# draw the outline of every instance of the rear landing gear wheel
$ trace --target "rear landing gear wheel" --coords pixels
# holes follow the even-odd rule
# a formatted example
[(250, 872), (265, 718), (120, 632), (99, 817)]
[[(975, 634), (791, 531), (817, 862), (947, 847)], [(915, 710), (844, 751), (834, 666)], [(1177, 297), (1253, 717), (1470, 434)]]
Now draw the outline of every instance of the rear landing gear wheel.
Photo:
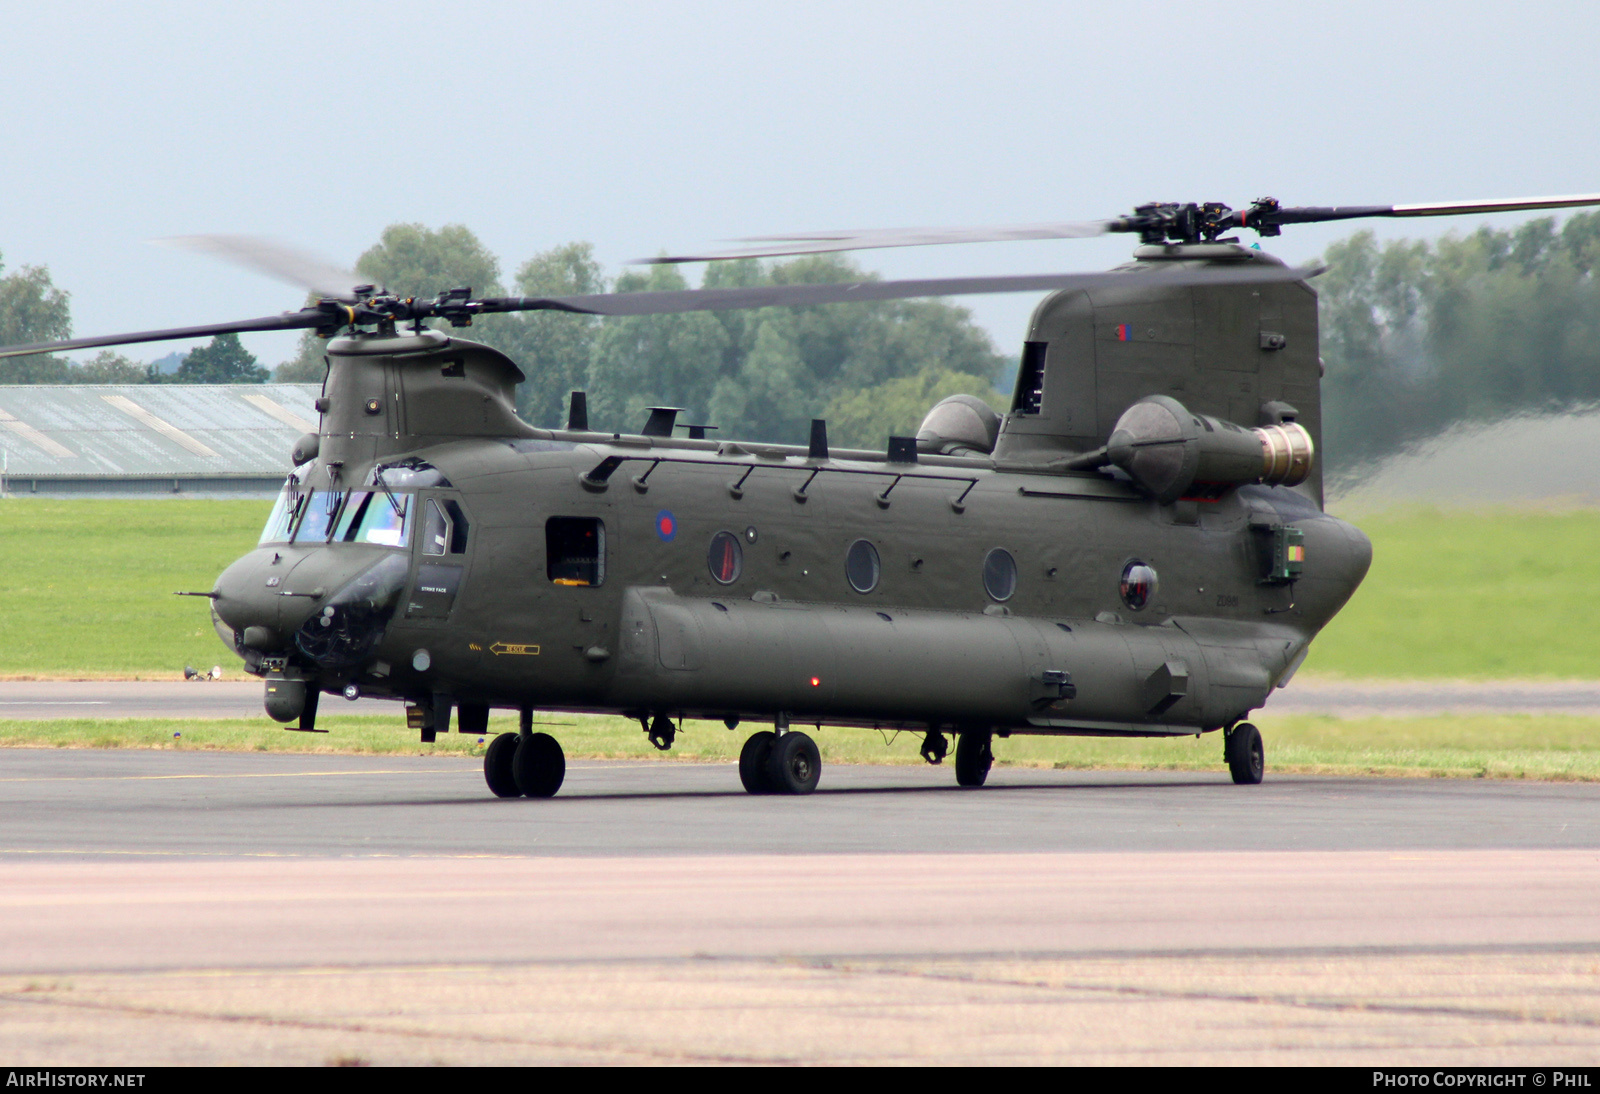
[(958, 786), (980, 788), (985, 782), (993, 761), (991, 732), (986, 731), (964, 731), (959, 734), (956, 751), (955, 769)]
[(820, 752), (814, 741), (806, 734), (794, 730), (777, 737), (772, 745), (768, 763), (768, 774), (773, 792), (799, 795), (811, 793), (818, 785), (821, 769)]
[(1264, 775), (1264, 748), (1259, 731), (1251, 723), (1240, 723), (1227, 732), (1225, 738), (1225, 755), (1233, 781), (1237, 784), (1252, 785), (1262, 783)]
[(527, 797), (550, 797), (555, 795), (564, 781), (565, 765), (564, 754), (558, 742), (548, 734), (520, 735), (512, 766), (517, 787)]
[(513, 771), (513, 759), (517, 747), (519, 735), (514, 733), (501, 733), (490, 743), (485, 753), (484, 770), (487, 785), (496, 796), (504, 798), (521, 796)]
[(746, 791), (752, 794), (766, 794), (775, 792), (768, 771), (768, 762), (777, 735), (771, 731), (759, 731), (749, 737), (742, 748), (739, 763), (740, 779)]

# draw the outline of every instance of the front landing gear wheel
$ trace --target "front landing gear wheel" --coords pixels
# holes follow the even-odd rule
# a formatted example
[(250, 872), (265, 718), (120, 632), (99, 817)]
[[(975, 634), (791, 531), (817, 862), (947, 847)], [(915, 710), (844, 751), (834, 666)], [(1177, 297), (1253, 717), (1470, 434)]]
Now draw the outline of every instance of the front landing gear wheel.
[(766, 794), (775, 792), (768, 771), (768, 762), (777, 735), (771, 731), (759, 731), (749, 737), (742, 748), (739, 763), (740, 779), (746, 791), (752, 794)]
[(773, 792), (791, 794), (809, 794), (817, 787), (820, 778), (821, 766), (820, 753), (814, 741), (805, 733), (790, 731), (777, 738), (772, 744), (768, 764), (768, 773)]
[(512, 765), (516, 784), (522, 794), (528, 797), (550, 797), (555, 795), (564, 781), (565, 765), (564, 754), (558, 742), (548, 734), (520, 735)]
[(496, 796), (505, 798), (521, 796), (513, 771), (513, 761), (519, 735), (515, 733), (501, 733), (490, 743), (485, 753), (484, 770), (487, 785)]
[(993, 761), (991, 732), (986, 731), (966, 731), (959, 734), (956, 752), (955, 768), (958, 785), (965, 787), (981, 787), (985, 782)]
[(1225, 755), (1233, 781), (1237, 784), (1252, 785), (1261, 783), (1264, 776), (1264, 748), (1259, 731), (1251, 723), (1240, 723), (1227, 733), (1225, 739)]

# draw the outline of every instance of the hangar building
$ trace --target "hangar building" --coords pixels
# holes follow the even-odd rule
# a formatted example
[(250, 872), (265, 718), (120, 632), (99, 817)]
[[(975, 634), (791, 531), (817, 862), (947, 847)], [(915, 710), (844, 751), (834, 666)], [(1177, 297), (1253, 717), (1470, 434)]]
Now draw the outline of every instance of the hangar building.
[(96, 497), (273, 497), (291, 466), (289, 454), (299, 436), (317, 430), (318, 385), (270, 384), (220, 385), (0, 385), (0, 492), (13, 496)]

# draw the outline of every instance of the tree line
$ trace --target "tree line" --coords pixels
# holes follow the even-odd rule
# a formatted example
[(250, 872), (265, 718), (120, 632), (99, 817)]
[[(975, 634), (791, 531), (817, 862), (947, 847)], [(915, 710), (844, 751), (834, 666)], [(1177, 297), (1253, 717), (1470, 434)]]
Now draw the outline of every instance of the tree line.
[[(1600, 212), (1424, 241), (1379, 241), (1365, 231), (1329, 246), (1318, 288), (1324, 363), (1324, 453), (1330, 472), (1350, 471), (1462, 420), (1487, 420), (1527, 410), (1575, 407), (1600, 400)], [(804, 440), (811, 417), (827, 417), (836, 444), (881, 447), (887, 434), (911, 432), (932, 402), (952, 393), (976, 394), (1003, 410), (1015, 363), (999, 354), (966, 309), (937, 301), (888, 302), (610, 319), (547, 312), (482, 317), (466, 334), (508, 353), (529, 376), (518, 392), (518, 411), (535, 425), (560, 426), (570, 390), (586, 389), (594, 426), (618, 431), (639, 429), (651, 404), (685, 407), (688, 420), (718, 427), (720, 435), (793, 442)], [(534, 255), (503, 280), (499, 259), (466, 227), (395, 224), (356, 263), (360, 276), (404, 295), (433, 296), (443, 289), (470, 286), (476, 295), (561, 295), (688, 288), (681, 269), (660, 265), (608, 279), (587, 243), (571, 243)], [(0, 383), (321, 382), (324, 342), (308, 331), (293, 358), (269, 373), (230, 335), (192, 350), (172, 375), (106, 350), (82, 365), (43, 355), (0, 361)], [(0, 345), (60, 339), (71, 335), (70, 301), (41, 266), (6, 274), (0, 265)], [(875, 276), (839, 256), (813, 256), (775, 263), (747, 261), (707, 265), (701, 288), (869, 279)]]
[[(882, 446), (889, 433), (911, 433), (932, 401), (957, 392), (980, 395), (1000, 407), (1006, 399), (996, 389), (1014, 367), (964, 309), (935, 300), (606, 319), (551, 311), (480, 317), (463, 334), (497, 348), (522, 365), (528, 379), (517, 390), (518, 413), (535, 425), (561, 426), (570, 390), (587, 390), (591, 425), (611, 431), (637, 431), (653, 404), (687, 408), (684, 420), (716, 427), (719, 435), (803, 443), (812, 417), (829, 417), (831, 439), (843, 446)], [(680, 269), (662, 265), (608, 279), (587, 243), (570, 243), (532, 256), (504, 284), (498, 258), (466, 227), (395, 224), (357, 260), (356, 273), (403, 296), (431, 297), (446, 288), (470, 287), (475, 295), (561, 295), (689, 288)], [(165, 374), (106, 350), (82, 366), (44, 355), (0, 361), (0, 383), (140, 383), (322, 382), (325, 341), (306, 331), (295, 356), (269, 373), (229, 334), (189, 352), (175, 373)], [(32, 266), (0, 279), (0, 345), (70, 338), (68, 295), (51, 284), (47, 270)], [(772, 265), (749, 261), (709, 266), (702, 288), (874, 279), (874, 275), (839, 257), (807, 258)]]
[[(813, 417), (829, 418), (831, 438), (841, 445), (882, 447), (888, 434), (913, 432), (929, 405), (907, 399), (908, 392), (972, 393), (1000, 404), (996, 385), (1012, 368), (966, 309), (935, 301), (893, 301), (806, 308), (767, 309), (605, 319), (550, 311), (481, 316), (465, 334), (501, 350), (522, 365), (529, 378), (518, 390), (518, 412), (531, 423), (554, 428), (564, 422), (569, 391), (586, 390), (591, 425), (611, 431), (637, 431), (653, 404), (686, 408), (686, 421), (715, 427), (720, 435), (803, 443)], [(681, 269), (663, 264), (607, 280), (588, 243), (571, 243), (534, 255), (504, 285), (497, 258), (464, 226), (390, 225), (356, 265), (358, 274), (403, 294), (430, 297), (445, 289), (469, 285), (476, 295), (555, 295), (689, 289)], [(876, 276), (831, 255), (770, 264), (752, 261), (708, 265), (700, 283), (705, 288), (867, 280)], [(321, 340), (307, 333), (297, 357), (278, 370), (278, 378), (321, 381), (323, 370)]]
[(1329, 270), (1313, 282), (1319, 293), (1324, 380), (1324, 449), (1332, 472), (1349, 472), (1462, 421), (1491, 421), (1522, 412), (1580, 408), (1600, 400), (1600, 285), (1595, 278), (1600, 256), (1600, 213), (1583, 213), (1564, 220), (1540, 218), (1510, 229), (1482, 228), (1466, 236), (1449, 235), (1433, 242), (1398, 240), (1380, 243), (1366, 230), (1330, 246), (1323, 258)]

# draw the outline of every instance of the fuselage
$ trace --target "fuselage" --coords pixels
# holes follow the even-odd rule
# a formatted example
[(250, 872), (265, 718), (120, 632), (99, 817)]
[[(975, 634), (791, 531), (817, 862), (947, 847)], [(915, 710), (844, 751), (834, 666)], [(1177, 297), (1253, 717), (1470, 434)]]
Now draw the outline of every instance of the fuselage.
[[(863, 452), (812, 460), (804, 449), (557, 431), (543, 436), (458, 440), (387, 458), (355, 488), (309, 466), (285, 501), (258, 546), (217, 581), (219, 631), (257, 674), (299, 676), (323, 692), (355, 684), (363, 693), (425, 703), (440, 697), (457, 704), (862, 725), (989, 726), (1007, 732), (1167, 735), (1223, 728), (1240, 719), (1296, 668), (1310, 641), (1355, 591), (1371, 558), (1362, 533), (1290, 489), (1245, 486), (1213, 499), (1159, 505), (1114, 476), (1009, 467), (989, 456), (927, 456), (902, 464)], [(1300, 532), (1294, 579), (1272, 579), (1269, 554), (1285, 528)]]

